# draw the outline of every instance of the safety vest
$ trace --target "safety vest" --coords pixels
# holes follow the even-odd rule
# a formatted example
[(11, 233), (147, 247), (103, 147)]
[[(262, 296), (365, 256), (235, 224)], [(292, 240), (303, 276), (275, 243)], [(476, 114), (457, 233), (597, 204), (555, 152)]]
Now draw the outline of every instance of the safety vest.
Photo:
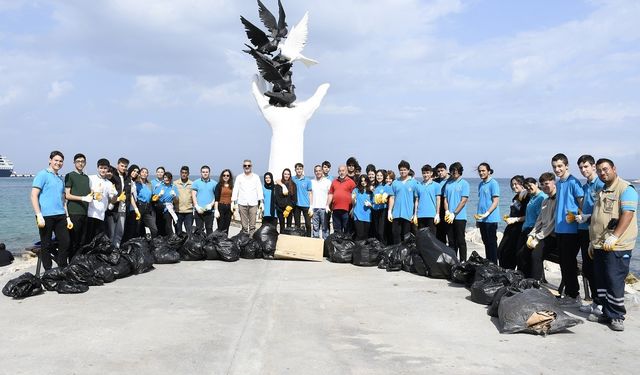
[[(597, 195), (594, 205), (591, 221), (589, 228), (591, 244), (597, 249), (601, 249), (606, 238), (613, 233), (616, 225), (612, 225), (612, 229), (607, 229), (612, 220), (618, 220), (622, 213), (620, 198), (624, 190), (632, 184), (618, 177), (614, 183), (609, 187), (604, 187)], [(626, 230), (619, 238), (614, 248), (615, 251), (633, 250), (635, 246), (638, 231), (637, 216), (634, 212), (631, 222)]]

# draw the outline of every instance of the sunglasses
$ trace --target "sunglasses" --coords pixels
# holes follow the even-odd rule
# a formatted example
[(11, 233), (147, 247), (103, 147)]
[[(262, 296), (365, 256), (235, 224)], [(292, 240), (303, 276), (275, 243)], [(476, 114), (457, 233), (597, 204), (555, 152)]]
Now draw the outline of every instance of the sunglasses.
[(228, 174), (223, 174), (222, 177), (230, 177), (230, 175)]
[(251, 167), (250, 163), (249, 165), (243, 165), (244, 168), (250, 168)]

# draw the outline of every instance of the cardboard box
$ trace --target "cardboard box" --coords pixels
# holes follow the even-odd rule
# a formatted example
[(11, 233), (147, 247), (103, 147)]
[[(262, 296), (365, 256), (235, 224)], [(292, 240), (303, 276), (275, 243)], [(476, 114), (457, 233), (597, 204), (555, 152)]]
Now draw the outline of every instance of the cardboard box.
[(323, 260), (323, 248), (324, 240), (321, 239), (295, 236), (280, 234), (277, 241), (275, 254), (275, 258), (280, 259), (293, 259), (298, 260), (321, 261)]

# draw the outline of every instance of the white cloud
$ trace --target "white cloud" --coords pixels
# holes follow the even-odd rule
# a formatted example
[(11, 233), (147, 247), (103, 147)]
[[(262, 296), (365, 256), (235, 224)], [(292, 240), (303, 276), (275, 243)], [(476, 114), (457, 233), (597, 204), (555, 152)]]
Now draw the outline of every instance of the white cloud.
[(5, 106), (9, 105), (13, 102), (19, 97), (20, 93), (21, 90), (17, 88), (13, 87), (7, 89), (4, 93), (0, 93), (0, 106)]
[(47, 95), (47, 99), (51, 100), (55, 100), (59, 98), (72, 90), (74, 86), (71, 82), (67, 81), (55, 81), (51, 83), (50, 90)]
[(139, 131), (139, 132), (150, 133), (154, 133), (159, 131), (163, 129), (157, 124), (153, 122), (143, 122), (133, 126), (133, 129)]

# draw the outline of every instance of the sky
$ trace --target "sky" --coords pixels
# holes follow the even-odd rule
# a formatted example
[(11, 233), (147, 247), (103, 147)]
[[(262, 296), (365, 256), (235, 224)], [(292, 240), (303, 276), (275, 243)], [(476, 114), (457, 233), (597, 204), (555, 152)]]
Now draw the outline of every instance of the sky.
[[(313, 165), (329, 159), (335, 168), (353, 154), (363, 167), (370, 162), (381, 168), (395, 168), (401, 159), (407, 160), (417, 172), (423, 164), (462, 162), (467, 177), (477, 177), (473, 169), (481, 162), (489, 162), (497, 177), (536, 176), (550, 169), (550, 158), (559, 151), (568, 155), (573, 173), (579, 174), (575, 161), (582, 154), (613, 159), (621, 176), (640, 178), (640, 26), (640, 2), (635, 0), (587, 1), (524, 0), (520, 1), (484, 0), (283, 0), (289, 27), (309, 11), (309, 37), (303, 54), (320, 62), (309, 68), (296, 62), (293, 69), (297, 98), (304, 101), (324, 82), (332, 84), (327, 95), (305, 130), (305, 162), (308, 175)], [(247, 39), (239, 19), (240, 14), (261, 27), (254, 0), (68, 0), (64, 1), (0, 0), (0, 153), (14, 161), (16, 173), (36, 172), (47, 166), (49, 151), (59, 148), (68, 159), (63, 171), (72, 169), (71, 157), (79, 151), (88, 156), (88, 172), (93, 173), (96, 159), (106, 157), (114, 163), (120, 155), (143, 167), (164, 166), (175, 173), (182, 164), (197, 172), (200, 165), (209, 164), (215, 176), (225, 167), (238, 172), (245, 157), (254, 160), (254, 171), (263, 173), (268, 164), (271, 130), (262, 117), (250, 92), (251, 80), (257, 69), (252, 57), (242, 52)], [(275, 14), (277, 1), (263, 0)]]

